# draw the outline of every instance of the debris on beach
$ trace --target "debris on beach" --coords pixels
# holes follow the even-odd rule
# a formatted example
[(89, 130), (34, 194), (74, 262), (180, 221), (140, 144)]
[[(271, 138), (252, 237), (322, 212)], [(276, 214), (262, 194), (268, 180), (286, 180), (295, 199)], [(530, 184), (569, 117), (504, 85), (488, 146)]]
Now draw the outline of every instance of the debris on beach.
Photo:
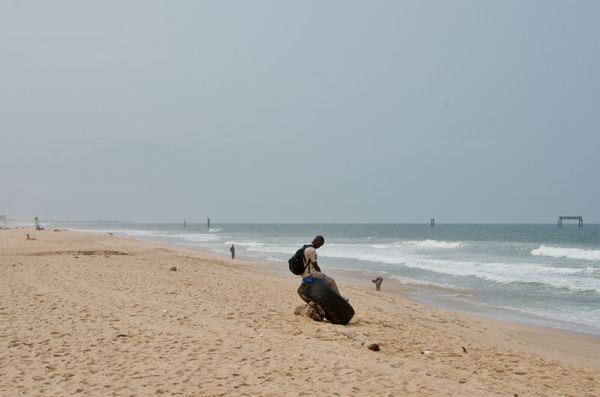
[(367, 347), (369, 350), (376, 351), (380, 351), (380, 347), (378, 343), (372, 343), (367, 346)]
[(367, 336), (361, 335), (353, 331), (348, 330), (344, 329), (338, 329), (337, 331), (341, 333), (347, 337), (360, 342), (362, 346), (366, 346), (369, 350), (376, 351), (380, 351), (380, 344), (375, 342), (369, 341)]
[(303, 315), (317, 321), (321, 322), (325, 316), (323, 311), (318, 305), (312, 302), (299, 306), (294, 310), (294, 315)]
[(462, 349), (464, 353), (468, 353), (467, 349), (463, 346)]
[(172, 266), (170, 269), (170, 271), (177, 271), (177, 267), (176, 266)]

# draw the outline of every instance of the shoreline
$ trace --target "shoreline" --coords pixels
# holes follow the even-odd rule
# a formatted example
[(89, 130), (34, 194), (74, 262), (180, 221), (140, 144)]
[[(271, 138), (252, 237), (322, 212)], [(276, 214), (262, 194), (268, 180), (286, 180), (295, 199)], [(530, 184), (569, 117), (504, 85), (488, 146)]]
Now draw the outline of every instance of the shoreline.
[[(384, 277), (385, 281), (382, 288), (385, 292), (392, 291), (393, 294), (417, 301), (440, 309), (463, 314), (536, 327), (596, 338), (600, 339), (600, 328), (593, 327), (588, 325), (537, 316), (531, 313), (523, 312), (516, 309), (482, 305), (474, 301), (460, 300), (451, 296), (463, 291), (455, 288), (432, 285), (402, 282), (389, 277)], [(325, 274), (331, 274), (334, 279), (348, 282), (366, 289), (374, 289), (374, 285), (370, 281), (376, 274), (364, 269), (346, 269), (333, 267)], [(228, 254), (213, 251), (197, 246), (192, 243), (174, 243), (159, 237), (151, 237), (127, 236), (119, 235), (119, 237), (138, 239), (144, 241), (150, 241), (190, 250), (223, 259), (230, 259)], [(290, 273), (285, 262), (281, 262), (242, 255), (236, 256), (236, 260), (244, 260), (250, 265), (263, 265), (275, 274), (284, 276), (297, 277)], [(77, 232), (94, 233), (101, 234), (105, 232), (88, 230), (70, 229)]]
[[(596, 396), (600, 390), (600, 348), (598, 338), (446, 311), (406, 298), (409, 289), (389, 286), (377, 294), (370, 280), (342, 281), (341, 288), (357, 312), (346, 327), (294, 315), (294, 308), (302, 303), (295, 292), (300, 280), (283, 267), (284, 275), (275, 274), (271, 265), (241, 258), (233, 260), (221, 255), (143, 239), (68, 231), (0, 230), (0, 265), (4, 288), (0, 289), (0, 358), (0, 390), (8, 395), (106, 395), (110, 394), (255, 395), (273, 396), (314, 394), (365, 395), (477, 395), (485, 396), (526, 395), (561, 395)], [(374, 353), (366, 348), (366, 341), (378, 343), (382, 350)], [(37, 240), (25, 240), (26, 232)]]

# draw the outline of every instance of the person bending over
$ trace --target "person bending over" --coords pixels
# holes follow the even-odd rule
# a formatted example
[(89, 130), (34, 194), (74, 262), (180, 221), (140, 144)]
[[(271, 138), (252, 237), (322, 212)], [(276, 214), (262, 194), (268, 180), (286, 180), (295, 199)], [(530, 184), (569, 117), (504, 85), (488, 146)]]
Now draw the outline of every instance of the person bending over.
[(377, 291), (381, 291), (381, 286), (383, 279), (381, 276), (379, 276), (372, 280), (372, 282), (376, 284), (376, 289)]

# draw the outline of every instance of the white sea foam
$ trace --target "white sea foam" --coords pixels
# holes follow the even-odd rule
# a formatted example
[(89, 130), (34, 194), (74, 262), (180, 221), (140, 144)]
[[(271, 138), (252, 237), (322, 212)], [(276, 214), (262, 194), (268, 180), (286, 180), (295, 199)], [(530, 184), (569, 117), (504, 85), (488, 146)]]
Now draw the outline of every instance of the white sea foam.
[(600, 294), (600, 279), (587, 275), (589, 268), (554, 267), (528, 263), (487, 263), (419, 258), (403, 262), (403, 266), (431, 271), (437, 273), (462, 277), (474, 277), (485, 280), (500, 283), (512, 283), (517, 282), (542, 284), (554, 288), (578, 291), (592, 291)]
[(272, 262), (287, 262), (287, 261), (280, 258), (270, 256), (266, 258), (267, 261)]
[(374, 244), (370, 246), (376, 249), (388, 249), (392, 247), (392, 245), (388, 244)]
[(95, 230), (86, 230), (92, 232), (99, 232), (103, 233), (105, 232), (127, 236), (133, 237), (148, 238), (167, 240), (183, 240), (188, 242), (197, 243), (215, 242), (224, 237), (225, 236), (219, 236), (215, 234), (201, 233), (171, 233), (162, 231), (150, 230), (145, 230), (127, 229), (123, 230), (111, 229), (112, 230), (104, 229), (103, 230), (97, 229)]
[(156, 237), (161, 235), (161, 232), (145, 230), (120, 229), (79, 229), (75, 228), (72, 230), (76, 230), (84, 232), (95, 233), (109, 233), (121, 235), (125, 236), (140, 237)]
[(75, 230), (79, 232), (90, 233), (110, 233), (117, 234), (121, 232), (120, 230), (108, 229), (86, 229), (70, 228), (71, 230)]
[(253, 247), (257, 248), (260, 247), (264, 247), (267, 245), (264, 243), (252, 241), (226, 241), (226, 243), (230, 243), (245, 247)]
[(241, 242), (236, 244), (246, 248), (248, 252), (254, 252), (264, 254), (284, 254), (290, 256), (295, 253), (298, 247), (290, 245), (266, 244), (254, 242)]
[(400, 264), (405, 262), (407, 258), (407, 253), (406, 249), (400, 246), (394, 246), (382, 244), (376, 244), (372, 245), (366, 244), (331, 244), (320, 249), (319, 257), (359, 260), (368, 262), (392, 264)]
[(372, 262), (376, 262), (390, 264), (401, 264), (416, 255), (420, 255), (423, 249), (454, 249), (464, 247), (466, 243), (460, 242), (451, 242), (431, 240), (411, 240), (392, 243), (358, 244), (352, 244), (334, 243), (328, 244), (321, 248), (319, 254), (325, 257), (353, 259)]
[(205, 242), (214, 242), (219, 240), (223, 237), (211, 234), (197, 233), (192, 233), (188, 234), (184, 234), (170, 235), (160, 236), (169, 238), (171, 237), (180, 238), (190, 242), (202, 243)]
[(393, 275), (387, 277), (392, 279), (401, 283), (401, 284), (412, 285), (417, 285), (424, 286), (441, 288), (455, 290), (461, 290), (459, 291), (465, 290), (464, 288), (449, 284), (426, 281), (409, 278), (400, 276)]
[(431, 240), (429, 239), (422, 241), (405, 241), (406, 244), (414, 246), (421, 248), (432, 248), (447, 249), (460, 248), (466, 245), (462, 242), (451, 242)]
[(79, 229), (75, 228), (72, 230), (76, 230), (84, 232), (97, 233), (110, 233), (123, 235), (127, 236), (150, 237), (160, 234), (160, 232), (144, 230), (119, 229)]
[(520, 308), (512, 306), (499, 305), (493, 304), (485, 304), (477, 303), (482, 306), (513, 312), (528, 316), (533, 316), (534, 318), (552, 321), (556, 320), (562, 323), (554, 325), (562, 329), (574, 329), (567, 324), (572, 323), (586, 326), (586, 331), (592, 332), (592, 334), (600, 336), (600, 309), (585, 310), (556, 310), (528, 307), (524, 308)]
[(531, 255), (536, 256), (543, 256), (559, 258), (566, 258), (583, 260), (594, 261), (600, 261), (600, 250), (573, 248), (554, 247), (543, 245), (531, 251)]

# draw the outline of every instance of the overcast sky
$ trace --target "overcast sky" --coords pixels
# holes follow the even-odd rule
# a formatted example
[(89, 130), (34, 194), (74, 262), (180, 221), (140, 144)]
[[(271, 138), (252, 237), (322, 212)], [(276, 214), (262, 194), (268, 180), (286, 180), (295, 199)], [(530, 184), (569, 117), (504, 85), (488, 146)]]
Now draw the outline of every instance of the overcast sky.
[(261, 222), (425, 222), (433, 216), (440, 222), (555, 222), (558, 215), (583, 215), (587, 223), (600, 221), (600, 1), (278, 1), (20, 1), (0, 1), (0, 213), (19, 220), (41, 219), (166, 221)]

